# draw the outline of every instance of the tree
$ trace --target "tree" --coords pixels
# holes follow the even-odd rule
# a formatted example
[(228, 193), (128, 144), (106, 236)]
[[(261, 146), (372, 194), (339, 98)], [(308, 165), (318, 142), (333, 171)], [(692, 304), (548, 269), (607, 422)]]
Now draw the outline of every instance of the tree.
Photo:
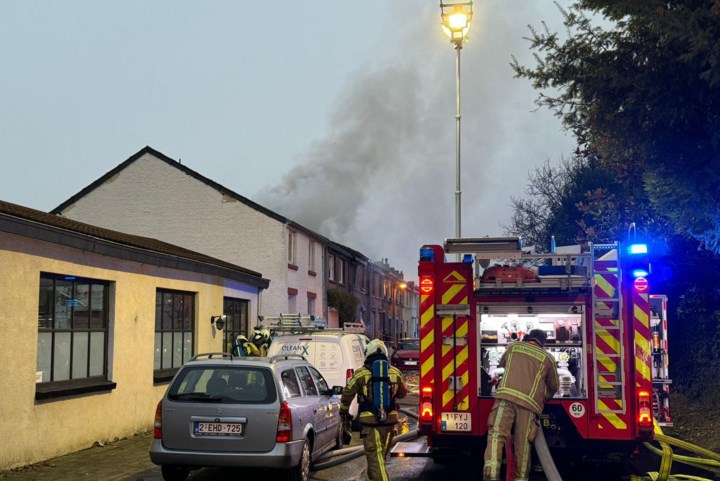
[(548, 162), (531, 172), (525, 191), (527, 198), (512, 198), (513, 214), (510, 225), (505, 227), (507, 234), (522, 236), (526, 245), (534, 245), (541, 251), (546, 251), (553, 235), (557, 245), (567, 245), (588, 242), (609, 242), (622, 238), (632, 223), (642, 226), (643, 231), (652, 230), (648, 235), (656, 235), (660, 233), (656, 216), (651, 209), (642, 189), (628, 190), (629, 184), (618, 181), (618, 174), (597, 162), (592, 156), (584, 157), (576, 154), (570, 160), (562, 159), (555, 167)]
[(327, 290), (328, 300), (328, 306), (338, 310), (341, 326), (348, 322), (354, 322), (359, 300), (353, 295), (341, 289), (336, 288), (332, 288)]
[[(530, 42), (538, 65), (531, 67), (522, 66), (514, 58), (512, 65), (517, 76), (529, 79), (540, 92), (536, 103), (551, 108), (578, 137), (580, 156), (591, 152), (598, 164), (612, 171), (626, 170), (627, 177), (616, 180), (642, 188), (643, 194), (634, 196), (640, 200), (647, 199), (674, 232), (697, 239), (708, 249), (720, 253), (720, 46), (720, 0), (642, 0), (580, 0), (567, 10), (561, 9), (569, 36), (564, 41), (544, 25), (542, 32), (531, 28)], [(592, 25), (592, 17), (604, 16), (611, 26), (603, 28)]]
[[(517, 77), (529, 79), (539, 92), (537, 104), (551, 109), (576, 136), (579, 145), (571, 165), (560, 165), (560, 188), (528, 191), (531, 201), (515, 203), (514, 228), (539, 238), (547, 236), (556, 220), (578, 228), (589, 240), (616, 240), (629, 221), (636, 221), (654, 241), (659, 256), (655, 258), (654, 291), (669, 293), (672, 310), (670, 327), (674, 355), (671, 367), (677, 385), (693, 396), (720, 378), (720, 347), (716, 340), (720, 332), (720, 171), (720, 0), (578, 0), (567, 10), (561, 9), (568, 35), (564, 40), (544, 25), (542, 31), (531, 28), (530, 40), (537, 64), (533, 67), (522, 66), (513, 58), (512, 66)], [(527, 207), (538, 213), (539, 224), (530, 222), (518, 210)], [(530, 180), (533, 186), (548, 179), (548, 171), (539, 170)], [(592, 20), (604, 17), (606, 27), (593, 26)]]

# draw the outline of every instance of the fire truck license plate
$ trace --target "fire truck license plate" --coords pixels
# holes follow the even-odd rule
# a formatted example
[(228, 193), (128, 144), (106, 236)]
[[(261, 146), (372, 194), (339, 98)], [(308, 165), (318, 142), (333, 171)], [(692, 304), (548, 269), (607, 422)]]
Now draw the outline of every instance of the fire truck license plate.
[(443, 412), (441, 415), (441, 431), (471, 431), (471, 413), (467, 412)]

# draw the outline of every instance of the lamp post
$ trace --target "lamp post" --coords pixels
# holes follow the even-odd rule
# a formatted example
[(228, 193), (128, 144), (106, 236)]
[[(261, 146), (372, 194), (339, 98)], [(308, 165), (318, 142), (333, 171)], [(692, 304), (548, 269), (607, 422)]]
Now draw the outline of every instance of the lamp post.
[[(455, 202), (455, 238), (461, 238), (461, 125), (460, 78), (461, 52), (463, 45), (467, 40), (467, 34), (469, 30), (472, 18), (472, 1), (462, 2), (450, 2), (444, 3), (440, 1), (442, 28), (448, 36), (456, 51), (456, 146), (456, 179)], [(460, 260), (459, 252), (456, 259)]]

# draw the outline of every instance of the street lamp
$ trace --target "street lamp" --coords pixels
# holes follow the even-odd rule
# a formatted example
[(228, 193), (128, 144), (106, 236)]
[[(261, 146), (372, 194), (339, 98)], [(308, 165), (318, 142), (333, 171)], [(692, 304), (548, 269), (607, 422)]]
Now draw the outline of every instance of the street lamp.
[[(464, 2), (446, 2), (440, 1), (442, 25), (443, 30), (448, 36), (456, 51), (456, 176), (455, 207), (455, 238), (461, 238), (461, 151), (460, 147), (461, 139), (460, 81), (460, 55), (463, 43), (467, 42), (467, 34), (469, 30), (473, 14), (472, 9), (472, 1)], [(459, 252), (456, 259), (460, 260)]]

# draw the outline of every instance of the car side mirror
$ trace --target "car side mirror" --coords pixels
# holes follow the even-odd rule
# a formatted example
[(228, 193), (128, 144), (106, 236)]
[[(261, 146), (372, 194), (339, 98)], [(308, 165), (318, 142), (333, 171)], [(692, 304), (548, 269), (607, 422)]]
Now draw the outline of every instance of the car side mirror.
[(339, 396), (342, 395), (344, 388), (344, 386), (339, 386), (335, 385), (337, 386), (333, 386), (331, 390), (331, 394)]

